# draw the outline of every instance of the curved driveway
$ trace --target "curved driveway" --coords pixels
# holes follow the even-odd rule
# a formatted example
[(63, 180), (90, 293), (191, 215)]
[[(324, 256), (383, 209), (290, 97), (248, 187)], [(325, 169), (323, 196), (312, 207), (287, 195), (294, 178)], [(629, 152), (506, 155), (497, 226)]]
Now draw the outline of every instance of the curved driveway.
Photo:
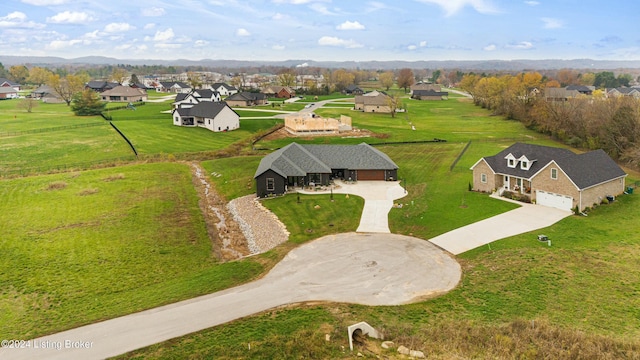
[[(461, 269), (458, 263), (447, 253), (427, 241), (401, 235), (348, 233), (323, 237), (294, 249), (263, 278), (250, 283), (205, 296), (82, 327), (33, 340), (33, 344), (39, 344), (41, 349), (0, 349), (0, 359), (99, 359), (113, 356), (221, 324), (282, 305), (310, 301), (327, 301), (355, 303), (369, 305), (397, 305), (413, 302), (451, 290), (457, 285), (461, 277)], [(90, 344), (89, 348), (65, 348), (66, 341)], [(61, 349), (42, 349), (43, 345), (60, 345)]]

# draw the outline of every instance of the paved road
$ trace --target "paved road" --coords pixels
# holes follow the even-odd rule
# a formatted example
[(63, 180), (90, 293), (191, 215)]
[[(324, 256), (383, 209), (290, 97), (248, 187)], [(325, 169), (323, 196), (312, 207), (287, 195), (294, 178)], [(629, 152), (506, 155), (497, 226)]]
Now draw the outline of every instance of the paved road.
[[(566, 217), (570, 216), (571, 212), (561, 210), (544, 206), (522, 203), (518, 203), (521, 207), (510, 211), (451, 231), (431, 239), (429, 241), (456, 255), (501, 239), (532, 231), (550, 226)], [(535, 240), (534, 236), (531, 241)]]
[[(363, 234), (350, 233), (323, 237), (294, 249), (263, 278), (254, 282), (209, 295), (74, 329), (33, 340), (29, 349), (0, 349), (0, 359), (100, 359), (117, 355), (244, 317), (282, 305), (310, 301), (326, 301), (356, 303), (368, 305), (396, 305), (410, 303), (451, 290), (457, 285), (461, 277), (461, 269), (458, 263), (448, 254), (427, 241), (405, 236), (388, 234)], [(67, 341), (89, 344), (88, 348), (66, 348)], [(43, 345), (58, 346), (62, 349), (42, 349)], [(41, 349), (33, 348), (36, 343)]]
[[(399, 181), (360, 181), (353, 183), (347, 183), (340, 181), (335, 181), (339, 187), (333, 190), (333, 194), (352, 194), (362, 197), (365, 201), (363, 210), (357, 232), (370, 233), (390, 233), (388, 222), (388, 214), (393, 205), (394, 201), (407, 195), (405, 189), (401, 187)], [(300, 191), (301, 193), (312, 194), (328, 194), (330, 190), (318, 192), (314, 191)]]

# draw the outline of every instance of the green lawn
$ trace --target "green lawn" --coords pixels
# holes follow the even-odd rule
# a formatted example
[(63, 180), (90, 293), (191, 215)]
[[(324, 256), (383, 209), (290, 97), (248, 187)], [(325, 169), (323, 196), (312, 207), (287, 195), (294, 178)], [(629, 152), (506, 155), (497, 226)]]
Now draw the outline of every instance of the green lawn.
[(257, 259), (220, 264), (215, 260), (195, 192), (189, 167), (182, 164), (166, 163), (128, 166), (110, 169), (51, 175), (0, 181), (0, 226), (2, 230), (0, 264), (0, 338), (30, 338), (220, 290), (255, 277), (263, 270)]

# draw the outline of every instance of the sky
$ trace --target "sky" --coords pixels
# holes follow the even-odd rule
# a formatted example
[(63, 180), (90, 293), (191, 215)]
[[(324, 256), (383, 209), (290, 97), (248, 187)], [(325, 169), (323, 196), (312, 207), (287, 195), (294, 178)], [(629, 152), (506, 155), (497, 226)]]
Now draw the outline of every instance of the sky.
[(24, 56), (57, 56), (65, 58), (88, 56), (104, 56), (122, 59), (180, 59), (285, 60), (302, 59), (319, 61), (456, 60), (572, 59), (619, 60), (640, 60), (640, 34), (637, 17), (640, 12), (640, 0), (423, 0), (171, 0), (2, 0), (0, 7), (0, 54)]

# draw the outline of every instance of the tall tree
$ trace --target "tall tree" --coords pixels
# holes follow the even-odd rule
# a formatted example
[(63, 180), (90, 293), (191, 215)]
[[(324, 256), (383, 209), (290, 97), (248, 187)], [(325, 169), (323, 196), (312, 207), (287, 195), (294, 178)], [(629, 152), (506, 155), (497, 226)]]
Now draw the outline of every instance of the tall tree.
[(333, 74), (335, 87), (337, 91), (341, 91), (345, 89), (348, 85), (354, 84), (355, 78), (355, 74), (344, 69), (339, 69), (333, 72)]
[(438, 81), (442, 73), (442, 71), (440, 70), (434, 70), (430, 79), (430, 81), (434, 84), (438, 83)]
[(88, 79), (84, 76), (80, 75), (75, 75), (71, 74), (66, 76), (62, 78), (57, 74), (51, 74), (47, 83), (47, 85), (51, 87), (52, 91), (65, 102), (69, 106), (75, 94), (81, 92), (84, 88), (85, 84)]
[(278, 79), (278, 83), (282, 86), (287, 87), (291, 87), (295, 86), (296, 80), (296, 74), (294, 70), (292, 69), (284, 69), (279, 73), (277, 77)]
[(46, 83), (51, 75), (52, 75), (51, 71), (45, 68), (39, 67), (34, 67), (29, 70), (29, 75), (27, 79), (27, 83), (37, 85), (41, 85)]
[(413, 71), (408, 68), (404, 68), (400, 70), (397, 81), (398, 85), (398, 87), (403, 88), (404, 88), (405, 92), (406, 93), (409, 87), (415, 83)]
[(109, 78), (110, 80), (115, 82), (122, 85), (127, 78), (128, 76), (128, 73), (126, 69), (122, 68), (114, 68)]
[(394, 76), (393, 72), (389, 71), (388, 71), (381, 74), (380, 73), (379, 79), (381, 86), (384, 87), (387, 91), (393, 86), (394, 82)]
[(24, 84), (26, 80), (29, 75), (29, 71), (27, 67), (23, 65), (15, 65), (10, 67), (9, 72), (10, 79), (20, 84)]
[(139, 84), (141, 83), (136, 74), (134, 73), (132, 73), (129, 83), (131, 85), (135, 84)]
[(8, 72), (7, 70), (1, 62), (0, 63), (0, 77), (6, 77), (8, 76)]

